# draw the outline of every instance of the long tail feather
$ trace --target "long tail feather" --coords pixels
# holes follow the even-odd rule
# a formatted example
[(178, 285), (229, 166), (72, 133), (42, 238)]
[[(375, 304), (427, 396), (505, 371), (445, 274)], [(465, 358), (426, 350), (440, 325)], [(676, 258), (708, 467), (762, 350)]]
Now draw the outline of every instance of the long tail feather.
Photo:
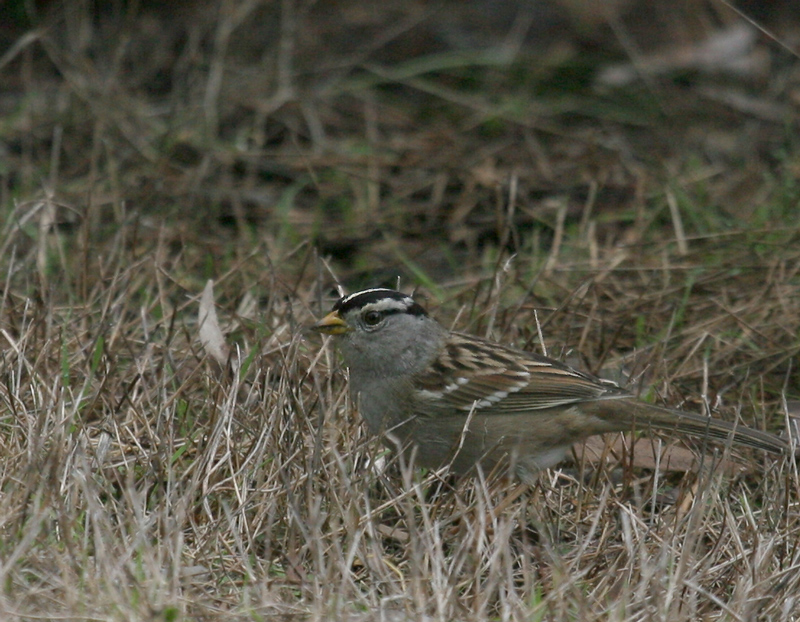
[[(715, 439), (723, 442), (731, 440), (735, 443), (779, 454), (790, 452), (790, 444), (784, 439), (772, 434), (722, 420), (686, 412), (651, 405), (634, 398), (623, 398), (618, 400), (601, 400), (593, 403), (592, 413), (607, 422), (620, 425), (618, 429), (644, 428), (648, 427), (665, 431), (675, 431), (697, 437)], [(624, 427), (626, 417), (629, 425)]]

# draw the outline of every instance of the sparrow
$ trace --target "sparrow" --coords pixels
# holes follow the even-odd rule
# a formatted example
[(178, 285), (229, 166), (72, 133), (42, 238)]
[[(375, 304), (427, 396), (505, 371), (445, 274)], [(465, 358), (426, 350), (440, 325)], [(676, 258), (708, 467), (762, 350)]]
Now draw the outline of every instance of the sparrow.
[(370, 432), (382, 435), (389, 445), (408, 453), (418, 465), (433, 468), (449, 465), (453, 472), (463, 475), (479, 463), (486, 473), (500, 465), (510, 467), (521, 479), (534, 479), (539, 471), (559, 463), (574, 444), (596, 434), (647, 429), (677, 432), (722, 442), (731, 442), (779, 454), (789, 452), (789, 442), (775, 435), (718, 419), (645, 403), (616, 384), (576, 369), (554, 359), (521, 350), (475, 336), (447, 330), (410, 296), (395, 290), (374, 287), (339, 298), (329, 313), (311, 328), (321, 333), (333, 335), (349, 372), (350, 394)]

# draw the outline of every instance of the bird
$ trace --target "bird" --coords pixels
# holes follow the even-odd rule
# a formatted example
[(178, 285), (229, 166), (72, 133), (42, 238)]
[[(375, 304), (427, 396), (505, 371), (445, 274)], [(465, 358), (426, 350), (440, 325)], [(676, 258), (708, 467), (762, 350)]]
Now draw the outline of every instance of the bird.
[(728, 441), (782, 455), (790, 449), (788, 441), (776, 435), (711, 417), (654, 405), (643, 401), (615, 383), (574, 368), (559, 361), (468, 334), (447, 330), (411, 296), (388, 288), (370, 288), (338, 298), (331, 311), (311, 327), (317, 332), (333, 335), (348, 370), (351, 398), (371, 434), (382, 435), (387, 443), (413, 458), (415, 465), (436, 469), (446, 465), (457, 475), (465, 475), (478, 465), (487, 473), (505, 467), (522, 480), (535, 480), (541, 471), (561, 463), (572, 445), (593, 435), (650, 428), (724, 442)]

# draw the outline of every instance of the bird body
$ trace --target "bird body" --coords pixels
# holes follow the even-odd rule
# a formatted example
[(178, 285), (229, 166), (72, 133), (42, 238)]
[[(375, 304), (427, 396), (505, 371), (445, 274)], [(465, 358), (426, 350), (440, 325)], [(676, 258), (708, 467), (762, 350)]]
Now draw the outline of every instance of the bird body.
[(418, 465), (435, 468), (447, 464), (457, 473), (465, 473), (479, 462), (486, 472), (507, 461), (523, 479), (559, 462), (574, 443), (596, 434), (637, 429), (673, 430), (696, 436), (742, 444), (777, 453), (788, 451), (788, 443), (775, 435), (709, 417), (647, 404), (616, 385), (551, 359), (469, 335), (446, 330), (409, 296), (390, 289), (368, 289), (339, 299), (329, 314), (313, 326), (320, 332), (336, 335), (350, 378), (350, 392), (369, 430), (412, 452)]

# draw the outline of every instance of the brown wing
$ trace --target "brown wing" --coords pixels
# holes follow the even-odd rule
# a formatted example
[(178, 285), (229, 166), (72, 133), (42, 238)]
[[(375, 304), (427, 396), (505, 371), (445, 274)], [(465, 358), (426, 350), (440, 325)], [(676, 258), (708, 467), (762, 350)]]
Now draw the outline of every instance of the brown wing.
[(469, 335), (453, 333), (446, 344), (440, 359), (433, 364), (429, 375), (417, 378), (417, 387), (432, 399), (441, 400), (447, 407), (465, 411), (476, 409), (485, 413), (507, 414), (562, 406), (591, 400), (622, 398), (630, 395), (614, 384), (598, 379), (573, 369), (555, 360), (500, 346)]
[[(549, 428), (540, 429), (539, 433), (548, 432), (553, 438), (562, 439), (571, 436), (572, 440), (603, 432), (646, 426), (664, 430), (675, 430), (703, 438), (732, 439), (739, 443), (778, 453), (786, 452), (790, 445), (784, 440), (771, 434), (700, 415), (655, 406), (639, 401), (612, 382), (602, 380), (574, 369), (555, 360), (500, 346), (468, 335), (452, 334), (440, 359), (431, 366), (432, 372), (415, 380), (419, 389), (441, 405), (444, 410), (475, 411), (483, 415), (512, 415), (580, 403), (584, 404), (579, 430), (570, 430), (563, 420), (554, 417)], [(620, 400), (612, 405), (608, 400)]]

